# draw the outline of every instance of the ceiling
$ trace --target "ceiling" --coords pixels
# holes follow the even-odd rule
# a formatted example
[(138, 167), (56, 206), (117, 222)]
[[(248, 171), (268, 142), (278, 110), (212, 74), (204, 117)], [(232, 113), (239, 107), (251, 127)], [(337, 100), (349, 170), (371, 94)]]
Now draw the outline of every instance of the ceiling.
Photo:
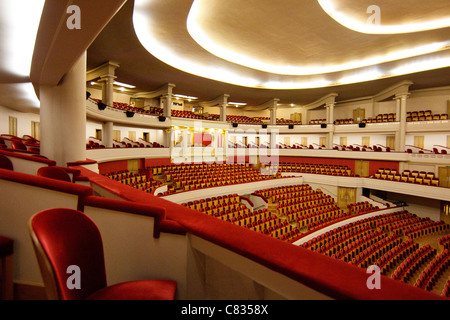
[[(274, 98), (280, 99), (280, 104), (306, 105), (332, 92), (338, 94), (337, 101), (373, 95), (403, 80), (413, 81), (412, 90), (450, 85), (450, 29), (447, 23), (450, 16), (450, 8), (447, 0), (430, 0), (425, 3), (417, 0), (391, 1), (378, 1), (382, 23), (369, 30), (363, 30), (372, 14), (367, 10), (373, 1), (338, 0), (283, 0), (283, 5), (270, 0), (129, 0), (88, 48), (88, 70), (97, 67), (108, 61), (117, 62), (120, 66), (116, 71), (117, 81), (137, 86), (136, 90), (146, 92), (158, 89), (168, 83), (176, 84), (175, 93), (199, 97), (200, 101), (208, 101), (224, 94), (230, 94), (230, 101), (245, 102), (250, 106), (258, 106)], [(327, 12), (325, 5), (334, 7), (340, 13)], [(434, 61), (445, 61), (436, 69)], [(438, 27), (431, 24), (436, 21), (443, 22)], [(354, 25), (343, 25), (352, 20)], [(395, 29), (385, 29), (388, 25)], [(416, 32), (403, 32), (410, 29)], [(410, 73), (417, 70), (427, 71)]]

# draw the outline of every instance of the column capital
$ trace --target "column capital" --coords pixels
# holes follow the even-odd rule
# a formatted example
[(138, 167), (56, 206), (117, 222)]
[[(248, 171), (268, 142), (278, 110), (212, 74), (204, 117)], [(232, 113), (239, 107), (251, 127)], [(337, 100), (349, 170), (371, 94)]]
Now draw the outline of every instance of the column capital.
[(410, 95), (410, 93), (398, 93), (397, 95), (396, 93), (393, 99), (395, 100), (404, 98), (405, 99), (409, 97)]
[(117, 77), (113, 75), (107, 74), (108, 75), (104, 75), (100, 76), (98, 82), (106, 82), (104, 83), (114, 82), (114, 81)]

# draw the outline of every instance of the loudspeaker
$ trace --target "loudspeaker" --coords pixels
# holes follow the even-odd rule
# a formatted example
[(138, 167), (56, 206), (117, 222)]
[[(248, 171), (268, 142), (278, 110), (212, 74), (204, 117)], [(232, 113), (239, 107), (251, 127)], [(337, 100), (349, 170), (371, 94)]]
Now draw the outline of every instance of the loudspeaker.
[(267, 124), (262, 124), (262, 128), (265, 129), (267, 128)]
[(289, 130), (290, 129), (294, 129), (294, 125), (293, 124), (289, 124), (291, 125), (288, 125)]
[(323, 123), (321, 124), (321, 128), (327, 128), (327, 124)]
[(104, 110), (107, 106), (107, 105), (101, 102), (98, 102), (97, 105), (98, 105), (98, 109), (100, 110)]
[(130, 118), (134, 116), (135, 113), (130, 111), (126, 111), (126, 116)]
[(238, 123), (232, 123), (232, 127), (236, 128), (237, 126), (238, 128)]
[(361, 128), (365, 128), (366, 127), (366, 123), (359, 123), (359, 127)]
[(159, 118), (158, 118), (160, 122), (164, 122), (166, 119), (166, 117), (164, 116), (159, 116)]

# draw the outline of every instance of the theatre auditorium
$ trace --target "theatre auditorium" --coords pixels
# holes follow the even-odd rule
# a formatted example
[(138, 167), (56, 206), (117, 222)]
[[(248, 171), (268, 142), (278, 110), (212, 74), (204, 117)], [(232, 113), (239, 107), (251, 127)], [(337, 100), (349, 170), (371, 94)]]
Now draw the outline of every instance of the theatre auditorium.
[(450, 291), (450, 9), (447, 0), (417, 1), (317, 0), (4, 0), (0, 1), (0, 295), (5, 300), (272, 300), (449, 300)]

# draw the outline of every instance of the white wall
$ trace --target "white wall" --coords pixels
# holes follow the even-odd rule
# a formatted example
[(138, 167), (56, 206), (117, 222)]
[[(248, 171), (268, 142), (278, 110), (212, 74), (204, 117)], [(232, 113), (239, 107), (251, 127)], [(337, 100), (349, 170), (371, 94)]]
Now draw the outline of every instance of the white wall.
[(338, 144), (340, 144), (340, 138), (343, 137), (347, 137), (347, 145), (354, 145), (352, 144), (362, 145), (362, 136), (366, 136), (370, 137), (370, 146), (376, 145), (380, 144), (384, 146), (386, 145), (386, 135), (384, 134), (363, 134), (365, 135), (359, 134), (345, 134), (341, 135), (334, 135), (333, 138), (333, 143)]
[(39, 114), (29, 113), (24, 113), (20, 112), (4, 107), (0, 106), (0, 134), (9, 134), (9, 116), (16, 117), (17, 119), (17, 136), (21, 137), (24, 135), (31, 135), (31, 121), (39, 122), (40, 118)]
[(432, 110), (433, 114), (438, 114), (447, 113), (447, 103), (450, 99), (450, 86), (445, 88), (431, 89), (413, 92), (407, 101), (407, 111)]
[[(150, 136), (149, 139), (150, 142), (157, 142), (164, 145), (164, 135), (163, 130), (159, 129), (141, 128), (130, 127), (124, 126), (114, 125), (113, 130), (121, 130), (121, 138), (122, 140), (129, 135), (129, 131), (136, 131), (136, 140), (139, 138), (143, 138), (143, 133), (148, 132)], [(95, 137), (96, 129), (102, 130), (102, 123), (90, 120), (87, 120), (86, 125), (86, 141), (88, 141), (89, 137)]]
[(447, 136), (450, 135), (450, 128), (448, 133), (413, 133), (406, 135), (405, 140), (405, 145), (414, 145), (414, 137), (417, 136), (424, 136), (424, 149), (431, 150), (433, 149), (434, 145), (440, 145), (445, 147), (447, 144)]

